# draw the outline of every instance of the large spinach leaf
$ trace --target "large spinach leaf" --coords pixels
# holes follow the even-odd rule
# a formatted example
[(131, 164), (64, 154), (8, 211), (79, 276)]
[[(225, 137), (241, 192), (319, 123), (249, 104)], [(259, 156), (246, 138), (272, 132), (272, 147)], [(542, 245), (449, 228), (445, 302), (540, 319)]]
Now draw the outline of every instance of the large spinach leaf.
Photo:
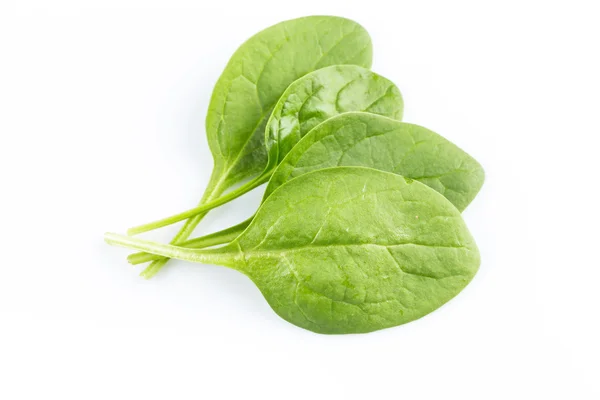
[(241, 236), (223, 248), (211, 250), (196, 250), (149, 242), (125, 236), (106, 234), (106, 242), (174, 258), (197, 262), (220, 264), (241, 271), (253, 280), (277, 314), (295, 325), (320, 333), (363, 333), (402, 324), (424, 316), (439, 307), (460, 292), (473, 277), (479, 266), (478, 250), (457, 208), (439, 193), (420, 182), (391, 173), (358, 167), (338, 167), (310, 172), (294, 179), (275, 190), (262, 205), (253, 221)]

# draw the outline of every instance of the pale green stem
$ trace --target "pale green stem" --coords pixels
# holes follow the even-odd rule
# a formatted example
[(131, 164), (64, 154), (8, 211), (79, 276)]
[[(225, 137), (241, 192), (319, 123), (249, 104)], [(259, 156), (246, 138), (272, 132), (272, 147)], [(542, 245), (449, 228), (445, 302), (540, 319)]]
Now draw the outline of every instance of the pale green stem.
[(167, 257), (192, 262), (228, 266), (234, 268), (241, 258), (241, 253), (227, 249), (219, 249), (207, 250), (191, 249), (134, 238), (129, 236), (112, 233), (107, 233), (103, 236), (108, 244), (151, 253)]
[[(211, 177), (200, 202), (202, 204), (219, 196), (225, 190), (223, 177), (218, 178), (220, 171), (214, 167)], [(207, 213), (203, 213), (195, 216), (185, 222), (184, 226), (179, 231), (171, 242), (171, 244), (178, 244), (187, 240), (197, 226)], [(140, 273), (140, 276), (149, 279), (155, 275), (165, 266), (169, 259), (167, 258), (161, 258), (151, 262), (151, 264)]]
[(205, 213), (217, 207), (233, 200), (268, 181), (273, 172), (265, 174), (255, 179), (228, 193), (213, 200), (181, 213), (150, 223), (131, 228), (126, 232), (130, 235), (134, 235), (156, 229), (173, 224), (186, 219), (194, 217), (199, 214)]
[[(228, 243), (238, 237), (246, 228), (252, 220), (251, 218), (239, 224), (221, 231), (193, 239), (182, 242), (178, 245), (182, 247), (199, 249), (213, 246)], [(133, 265), (141, 264), (146, 262), (164, 259), (163, 257), (148, 253), (141, 252), (139, 253), (135, 253), (128, 256), (128, 261)]]

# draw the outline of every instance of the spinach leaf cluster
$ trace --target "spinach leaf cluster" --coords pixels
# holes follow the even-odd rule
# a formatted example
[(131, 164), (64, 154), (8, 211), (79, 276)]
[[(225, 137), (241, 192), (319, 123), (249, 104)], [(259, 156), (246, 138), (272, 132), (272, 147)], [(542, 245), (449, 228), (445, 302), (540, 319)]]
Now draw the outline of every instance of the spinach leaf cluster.
[[(369, 34), (358, 23), (344, 18), (316, 16), (282, 22), (253, 36), (235, 52), (213, 90), (206, 123), (208, 142), (214, 158), (213, 174), (199, 205), (176, 215), (128, 230), (129, 236), (106, 234), (106, 242), (140, 251), (127, 257), (132, 264), (151, 262), (141, 275), (150, 279), (172, 258), (223, 265), (245, 273), (258, 287), (276, 313), (293, 324), (320, 333), (364, 333), (405, 323), (432, 312), (460, 292), (474, 276), (479, 266), (479, 252), (460, 214), (477, 195), (484, 181), (483, 169), (475, 159), (445, 138), (421, 126), (402, 122), (404, 102), (399, 90), (391, 81), (369, 70), (373, 51)], [(188, 238), (207, 212), (240, 196), (267, 182), (262, 204), (254, 216), (231, 228), (193, 239)], [(130, 236), (185, 220), (186, 224), (169, 244), (159, 244)]]

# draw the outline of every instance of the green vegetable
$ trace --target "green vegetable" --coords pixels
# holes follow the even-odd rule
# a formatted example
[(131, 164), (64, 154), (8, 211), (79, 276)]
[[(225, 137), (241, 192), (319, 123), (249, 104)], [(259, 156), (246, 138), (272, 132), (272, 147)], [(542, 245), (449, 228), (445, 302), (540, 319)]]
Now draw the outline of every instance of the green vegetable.
[(397, 87), (390, 81), (362, 67), (349, 65), (345, 66), (332, 66), (315, 71), (297, 80), (288, 87), (279, 100), (267, 124), (265, 132), (265, 143), (268, 154), (268, 162), (263, 172), (256, 178), (216, 200), (164, 219), (132, 228), (127, 233), (136, 234), (178, 222), (221, 205), (242, 195), (262, 184), (268, 180), (279, 163), (303, 136), (320, 123), (333, 116), (350, 111), (366, 111), (400, 119), (403, 111), (403, 100)]
[[(373, 114), (356, 112), (343, 114), (329, 119), (315, 128), (300, 141), (284, 159), (274, 173), (264, 194), (263, 201), (278, 187), (293, 178), (314, 170), (337, 166), (362, 166), (395, 173), (410, 178), (418, 180), (441, 193), (461, 211), (472, 201), (482, 186), (484, 179), (484, 172), (479, 163), (461, 149), (441, 136), (425, 128), (415, 125), (401, 122)], [(213, 233), (210, 237), (214, 240), (224, 243), (242, 232), (249, 224), (249, 220), (223, 232)], [(198, 244), (203, 244), (203, 237)]]
[[(292, 82), (310, 72), (330, 65), (349, 64), (370, 67), (372, 59), (372, 46), (370, 38), (365, 29), (355, 22), (344, 18), (327, 16), (311, 16), (282, 22), (259, 32), (240, 46), (232, 56), (214, 88), (206, 120), (207, 137), (214, 160), (213, 172), (200, 204), (219, 198), (226, 190), (236, 184), (261, 173), (267, 163), (267, 156), (264, 144), (264, 132), (267, 121), (279, 97)], [(188, 220), (171, 243), (181, 243), (188, 238), (206, 213), (201, 213)], [(163, 259), (154, 263), (150, 268), (158, 270), (167, 262)]]
[(262, 205), (249, 227), (229, 245), (213, 250), (196, 250), (149, 242), (125, 236), (106, 234), (106, 241), (110, 243), (188, 261), (225, 265), (244, 273), (256, 284), (277, 314), (295, 325), (320, 333), (362, 333), (399, 325), (424, 316), (439, 307), (460, 292), (476, 273), (479, 263), (478, 250), (458, 210), (442, 195), (417, 181), (394, 174), (361, 167), (337, 167), (307, 173), (292, 180), (275, 190)]

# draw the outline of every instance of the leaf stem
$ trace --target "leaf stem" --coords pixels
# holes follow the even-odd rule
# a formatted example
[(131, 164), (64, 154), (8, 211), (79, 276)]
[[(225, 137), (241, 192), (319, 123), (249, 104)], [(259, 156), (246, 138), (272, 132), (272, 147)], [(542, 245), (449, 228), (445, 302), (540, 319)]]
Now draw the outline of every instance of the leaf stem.
[(189, 249), (168, 244), (163, 244), (114, 233), (105, 233), (104, 237), (107, 244), (148, 252), (170, 258), (199, 263), (214, 264), (235, 267), (235, 262), (239, 256), (234, 252), (229, 249), (215, 249), (211, 250)]
[[(226, 229), (210, 234), (182, 242), (178, 245), (182, 247), (199, 249), (213, 246), (228, 243), (235, 239), (243, 232), (253, 219), (252, 217), (241, 223)], [(164, 257), (149, 253), (141, 252), (128, 255), (128, 261), (133, 265), (135, 265), (151, 261), (166, 259)]]
[(186, 219), (194, 217), (199, 214), (205, 213), (219, 206), (229, 202), (235, 199), (266, 182), (272, 174), (272, 170), (250, 181), (236, 189), (228, 193), (213, 200), (186, 211), (160, 220), (130, 228), (127, 232), (130, 235), (134, 235), (167, 226)]
[[(226, 188), (225, 180), (220, 176), (221, 172), (215, 165), (207, 186), (200, 202), (201, 205), (221, 195)], [(193, 232), (196, 227), (207, 213), (201, 213), (186, 221), (184, 225), (175, 236), (170, 243), (176, 245), (186, 240)], [(161, 258), (154, 261), (139, 274), (148, 280), (158, 273), (167, 263), (169, 258)]]

